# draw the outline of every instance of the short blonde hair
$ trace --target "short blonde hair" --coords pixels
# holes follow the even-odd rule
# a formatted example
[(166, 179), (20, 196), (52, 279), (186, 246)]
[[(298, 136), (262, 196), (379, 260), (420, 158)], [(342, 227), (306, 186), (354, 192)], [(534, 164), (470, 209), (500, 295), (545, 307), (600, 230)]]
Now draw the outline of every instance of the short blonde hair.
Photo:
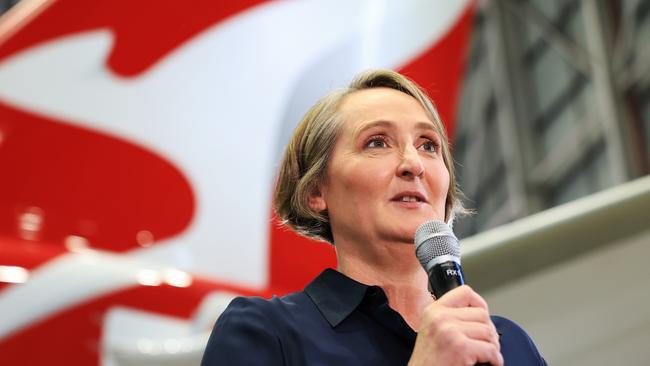
[(390, 88), (414, 97), (423, 107), (432, 121), (441, 138), (442, 155), (450, 177), (450, 185), (446, 200), (445, 213), (445, 220), (449, 221), (457, 212), (465, 212), (459, 200), (460, 192), (457, 187), (447, 134), (436, 109), (424, 90), (411, 80), (395, 71), (379, 69), (363, 72), (354, 79), (346, 89), (334, 91), (319, 100), (305, 115), (295, 130), (285, 150), (275, 188), (274, 201), (275, 212), (281, 222), (300, 234), (310, 238), (321, 240), (334, 244), (332, 232), (327, 212), (314, 212), (309, 205), (309, 197), (318, 191), (320, 186), (326, 181), (327, 167), (340, 131), (342, 122), (339, 112), (340, 105), (345, 96), (360, 90), (375, 88)]

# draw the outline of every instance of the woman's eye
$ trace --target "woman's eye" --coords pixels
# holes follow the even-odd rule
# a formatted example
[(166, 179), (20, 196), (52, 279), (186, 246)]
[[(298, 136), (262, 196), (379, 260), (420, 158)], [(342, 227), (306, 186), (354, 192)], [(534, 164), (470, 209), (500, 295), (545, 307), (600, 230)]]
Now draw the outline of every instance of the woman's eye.
[(373, 137), (375, 138), (371, 138), (366, 144), (366, 148), (384, 148), (388, 146), (384, 138), (382, 137)]
[(438, 150), (438, 146), (435, 142), (431, 140), (427, 140), (427, 141), (423, 143), (420, 147), (423, 150), (429, 152), (435, 152)]

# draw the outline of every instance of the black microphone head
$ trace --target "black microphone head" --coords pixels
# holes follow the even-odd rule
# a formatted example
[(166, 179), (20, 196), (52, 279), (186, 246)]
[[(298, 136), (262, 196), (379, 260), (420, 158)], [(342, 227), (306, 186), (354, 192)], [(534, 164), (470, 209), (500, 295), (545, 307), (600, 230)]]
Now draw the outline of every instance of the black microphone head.
[(429, 221), (422, 224), (416, 231), (415, 240), (415, 245), (416, 255), (421, 264), (428, 273), (434, 265), (444, 262), (452, 261), (460, 264), (460, 249), (458, 240), (449, 226), (445, 223), (441, 221)]

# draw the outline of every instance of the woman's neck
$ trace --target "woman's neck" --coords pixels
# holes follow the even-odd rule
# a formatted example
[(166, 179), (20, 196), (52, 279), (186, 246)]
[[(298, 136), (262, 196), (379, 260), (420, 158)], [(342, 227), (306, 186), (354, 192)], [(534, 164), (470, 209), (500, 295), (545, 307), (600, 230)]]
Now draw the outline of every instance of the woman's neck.
[(366, 250), (360, 251), (357, 246), (336, 245), (338, 261), (338, 271), (361, 283), (380, 286), (384, 291), (388, 299), (390, 307), (399, 313), (410, 326), (417, 331), (424, 309), (433, 300), (428, 290), (428, 279), (426, 273), (420, 265), (415, 255), (412, 244), (391, 243), (386, 245), (374, 245), (372, 253)]

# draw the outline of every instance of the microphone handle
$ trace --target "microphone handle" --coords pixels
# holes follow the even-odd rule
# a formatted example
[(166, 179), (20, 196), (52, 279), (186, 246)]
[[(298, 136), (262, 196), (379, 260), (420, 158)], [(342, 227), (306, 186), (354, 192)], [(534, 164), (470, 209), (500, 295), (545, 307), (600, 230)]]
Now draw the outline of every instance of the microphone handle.
[(428, 276), (431, 289), (437, 300), (438, 299), (451, 290), (465, 284), (464, 277), (460, 264), (454, 261), (449, 261), (445, 262), (439, 263), (429, 269)]
[[(429, 282), (433, 293), (437, 299), (439, 298), (449, 291), (464, 284), (465, 284), (464, 277), (460, 264), (454, 261), (449, 261), (434, 265), (428, 272)], [(488, 363), (478, 363), (474, 366), (492, 366)]]

